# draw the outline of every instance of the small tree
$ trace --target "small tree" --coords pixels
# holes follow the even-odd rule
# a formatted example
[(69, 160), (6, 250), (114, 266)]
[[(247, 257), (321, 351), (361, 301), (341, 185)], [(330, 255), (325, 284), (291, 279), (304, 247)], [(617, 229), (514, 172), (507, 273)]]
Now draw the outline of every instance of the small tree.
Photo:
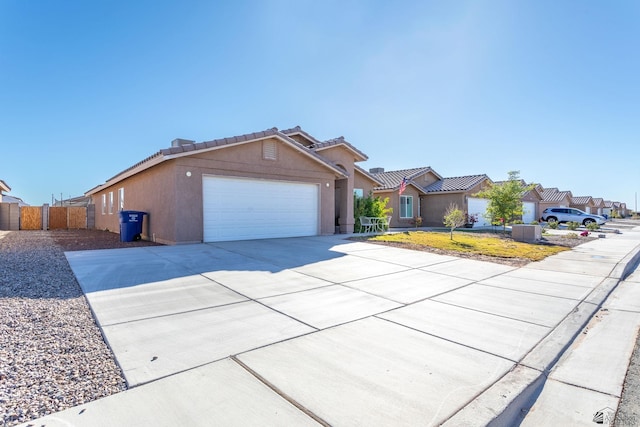
[(466, 222), (465, 214), (458, 208), (457, 204), (451, 203), (450, 204), (447, 209), (443, 218), (443, 222), (446, 227), (450, 229), (450, 239), (453, 240), (453, 232), (455, 228), (463, 226)]
[(476, 193), (475, 196), (488, 199), (489, 201), (485, 217), (493, 223), (499, 220), (503, 228), (503, 232), (506, 231), (506, 225), (518, 217), (523, 215), (523, 209), (522, 196), (535, 187), (535, 183), (525, 186), (519, 177), (519, 171), (508, 172), (509, 177), (508, 180), (500, 184), (496, 184), (490, 185), (488, 189)]

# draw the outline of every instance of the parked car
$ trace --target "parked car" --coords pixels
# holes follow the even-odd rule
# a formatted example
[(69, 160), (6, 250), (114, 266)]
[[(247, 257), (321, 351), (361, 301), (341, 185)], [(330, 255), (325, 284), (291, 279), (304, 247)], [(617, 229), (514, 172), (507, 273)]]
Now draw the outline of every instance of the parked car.
[(599, 215), (587, 213), (579, 209), (563, 207), (551, 207), (544, 210), (541, 217), (542, 220), (548, 222), (556, 222), (560, 223), (567, 222), (577, 222), (585, 226), (594, 222), (601, 226), (603, 224), (608, 220), (604, 217)]

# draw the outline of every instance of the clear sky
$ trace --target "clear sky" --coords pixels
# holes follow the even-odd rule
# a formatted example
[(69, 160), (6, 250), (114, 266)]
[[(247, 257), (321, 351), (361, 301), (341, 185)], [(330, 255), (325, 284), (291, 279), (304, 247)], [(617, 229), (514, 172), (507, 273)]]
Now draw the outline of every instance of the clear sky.
[(640, 1), (567, 0), (388, 1), (366, 0), (214, 1), (100, 0), (0, 0), (0, 177), (13, 189), (10, 193), (33, 205), (51, 202), (53, 196), (78, 196), (164, 147), (177, 137), (202, 141), (260, 131), (274, 126), (284, 130), (297, 125), (321, 140), (342, 136), (370, 157), (361, 167), (383, 167), (387, 170), (429, 166), (445, 177), (486, 173), (492, 180), (506, 180), (508, 171), (517, 170), (525, 181), (572, 191), (574, 196), (589, 195), (626, 203), (633, 210), (640, 185)]

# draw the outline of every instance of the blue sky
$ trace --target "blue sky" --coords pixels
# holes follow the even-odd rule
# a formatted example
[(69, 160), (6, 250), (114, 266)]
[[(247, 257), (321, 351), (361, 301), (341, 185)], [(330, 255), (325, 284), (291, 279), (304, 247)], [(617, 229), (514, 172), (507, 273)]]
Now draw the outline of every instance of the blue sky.
[(575, 196), (589, 195), (624, 202), (633, 210), (640, 185), (640, 1), (581, 0), (395, 1), (175, 1), (0, 0), (0, 178), (10, 186), (14, 195), (33, 205), (51, 202), (52, 196), (76, 197), (164, 147), (177, 137), (203, 141), (277, 127), (283, 129), (298, 125), (321, 140), (342, 136), (369, 156), (364, 168), (381, 166), (388, 170), (429, 166), (445, 177), (486, 173), (492, 180), (506, 180), (508, 171), (517, 170), (526, 181), (572, 191)]

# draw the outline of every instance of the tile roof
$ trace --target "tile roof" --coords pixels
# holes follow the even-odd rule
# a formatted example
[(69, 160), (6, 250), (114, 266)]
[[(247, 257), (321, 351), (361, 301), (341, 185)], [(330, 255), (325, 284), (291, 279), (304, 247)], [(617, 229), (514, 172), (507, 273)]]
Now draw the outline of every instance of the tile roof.
[(297, 134), (301, 135), (311, 142), (310, 148), (314, 149), (318, 151), (335, 146), (343, 145), (355, 154), (357, 155), (356, 161), (363, 161), (368, 159), (368, 156), (347, 141), (342, 136), (325, 141), (320, 141), (302, 129), (299, 125), (293, 128), (280, 131), (282, 133), (288, 136)]
[(317, 153), (315, 149), (307, 147), (286, 135), (275, 127), (263, 131), (246, 134), (196, 143), (186, 143), (159, 150), (159, 151), (110, 178), (104, 183), (93, 188), (84, 194), (88, 195), (98, 191), (105, 186), (112, 185), (119, 181), (140, 171), (169, 159), (191, 154), (198, 151), (205, 151), (268, 138), (275, 137), (291, 145), (292, 147), (324, 164), (344, 176), (348, 176), (348, 173), (341, 167)]
[(545, 189), (542, 194), (542, 200), (545, 202), (559, 202), (564, 200), (568, 197), (570, 200), (572, 196), (570, 191), (560, 191), (556, 188), (551, 188), (549, 189)]
[(573, 196), (571, 200), (573, 204), (583, 205), (587, 205), (588, 204), (592, 201), (592, 197), (590, 196)]
[(372, 173), (373, 176), (383, 184), (375, 189), (378, 190), (397, 189), (400, 185), (405, 177), (409, 180), (410, 183), (421, 189), (423, 188), (418, 185), (410, 181), (413, 179), (432, 171), (436, 176), (440, 176), (428, 166), (426, 167), (416, 168), (382, 172), (376, 173)]
[(596, 207), (599, 206), (603, 206), (604, 204), (604, 199), (602, 198), (592, 198), (593, 202)]
[(491, 181), (485, 173), (481, 175), (475, 175), (456, 177), (448, 177), (433, 183), (424, 189), (428, 193), (445, 192), (461, 192), (469, 190), (485, 180)]
[(321, 142), (305, 131), (299, 126), (296, 126), (293, 128), (279, 131), (282, 133), (289, 136), (297, 134), (299, 134), (303, 136), (307, 139), (313, 144), (317, 144)]

